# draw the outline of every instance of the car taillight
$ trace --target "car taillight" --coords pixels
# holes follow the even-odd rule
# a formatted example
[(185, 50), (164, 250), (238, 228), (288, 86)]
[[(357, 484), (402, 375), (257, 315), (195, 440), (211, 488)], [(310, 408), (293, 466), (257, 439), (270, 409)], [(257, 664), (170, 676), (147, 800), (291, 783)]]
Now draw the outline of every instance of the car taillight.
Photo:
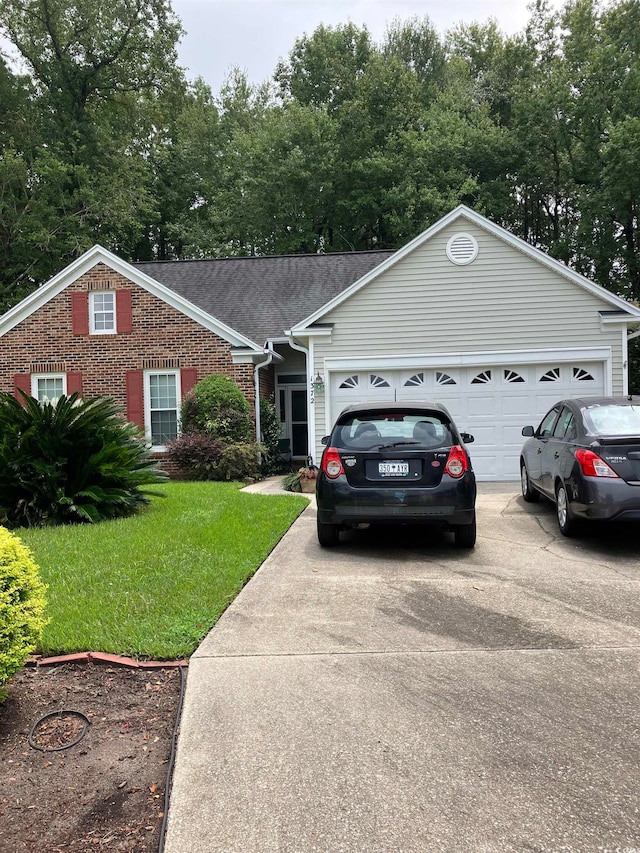
[(579, 448), (575, 450), (575, 456), (580, 466), (582, 473), (586, 476), (616, 478), (620, 477), (602, 458), (592, 451), (584, 448)]
[(322, 470), (329, 478), (334, 479), (345, 473), (340, 456), (336, 448), (329, 447), (325, 449), (321, 464)]
[(461, 446), (456, 445), (451, 448), (444, 470), (445, 473), (454, 478), (459, 478), (467, 471), (469, 466), (466, 454)]

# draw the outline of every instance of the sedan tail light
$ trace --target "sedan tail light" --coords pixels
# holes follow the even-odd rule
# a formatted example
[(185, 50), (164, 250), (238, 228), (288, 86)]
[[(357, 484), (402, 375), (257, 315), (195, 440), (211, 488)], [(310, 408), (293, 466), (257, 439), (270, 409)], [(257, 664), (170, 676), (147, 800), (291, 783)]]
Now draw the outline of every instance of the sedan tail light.
[(324, 452), (321, 462), (321, 468), (324, 474), (329, 478), (334, 479), (345, 473), (340, 456), (336, 448), (332, 447), (327, 447)]
[(456, 445), (451, 448), (444, 470), (445, 473), (454, 478), (459, 478), (468, 470), (469, 466), (466, 453), (460, 445)]
[(619, 478), (619, 476), (602, 458), (592, 451), (584, 448), (579, 448), (575, 450), (575, 456), (580, 466), (582, 472), (584, 476), (615, 478)]

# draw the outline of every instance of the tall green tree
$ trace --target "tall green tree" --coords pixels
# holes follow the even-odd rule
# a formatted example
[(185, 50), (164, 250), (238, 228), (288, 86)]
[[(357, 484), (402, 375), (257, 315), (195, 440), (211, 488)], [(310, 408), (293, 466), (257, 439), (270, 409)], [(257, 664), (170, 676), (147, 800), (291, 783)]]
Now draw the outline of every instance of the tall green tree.
[[(0, 140), (3, 169), (13, 173), (12, 200), (19, 199), (13, 222), (19, 221), (19, 227), (12, 227), (1, 248), (0, 265), (4, 308), (26, 288), (36, 286), (97, 240), (128, 257), (134, 255), (141, 236), (155, 219), (150, 150), (162, 141), (169, 99), (184, 86), (176, 61), (175, 44), (182, 30), (167, 0), (117, 0), (109, 4), (86, 0), (0, 0), (0, 32), (17, 47), (29, 79), (28, 96), (22, 98), (20, 113), (36, 117), (29, 134)], [(29, 248), (30, 262), (24, 265), (25, 245)], [(20, 119), (15, 114), (11, 124), (19, 129)]]

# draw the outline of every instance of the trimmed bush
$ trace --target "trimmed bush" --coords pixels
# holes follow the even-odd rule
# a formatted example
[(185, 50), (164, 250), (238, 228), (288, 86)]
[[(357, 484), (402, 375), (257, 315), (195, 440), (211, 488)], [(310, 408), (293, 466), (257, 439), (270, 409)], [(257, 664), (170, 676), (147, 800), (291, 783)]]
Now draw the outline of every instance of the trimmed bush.
[(27, 656), (36, 649), (41, 632), (47, 621), (44, 617), (45, 601), (44, 594), (46, 589), (39, 579), (38, 570), (30, 552), (17, 537), (4, 528), (0, 526), (0, 686), (21, 669)]
[(225, 446), (214, 468), (214, 479), (225, 481), (242, 481), (246, 479), (256, 479), (259, 474), (259, 453), (263, 450), (262, 446), (255, 443), (236, 443)]
[(210, 436), (196, 432), (189, 432), (180, 436), (168, 445), (167, 452), (167, 458), (178, 467), (181, 473), (189, 479), (199, 481), (215, 479), (216, 466), (223, 451), (223, 444)]
[(11, 528), (77, 522), (93, 522), (131, 515), (149, 502), (148, 486), (166, 479), (166, 474), (158, 469), (151, 458), (143, 436), (137, 427), (124, 421), (121, 410), (114, 400), (107, 398), (81, 399), (78, 394), (62, 396), (54, 403), (41, 403), (23, 394), (23, 405), (6, 393), (0, 395), (0, 523)]
[(206, 377), (198, 383), (190, 394), (186, 395), (181, 408), (181, 427), (183, 432), (198, 432), (205, 433), (226, 443), (234, 443), (252, 440), (254, 427), (249, 405), (241, 390), (232, 379), (223, 375), (213, 374)]

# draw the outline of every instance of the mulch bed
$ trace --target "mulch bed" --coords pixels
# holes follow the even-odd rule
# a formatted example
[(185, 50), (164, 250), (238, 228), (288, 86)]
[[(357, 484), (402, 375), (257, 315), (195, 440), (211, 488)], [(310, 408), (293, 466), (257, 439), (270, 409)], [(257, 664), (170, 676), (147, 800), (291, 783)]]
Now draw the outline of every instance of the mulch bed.
[[(180, 672), (175, 668), (146, 670), (115, 667), (89, 663), (67, 663), (59, 666), (26, 668), (8, 684), (8, 698), (0, 707), (0, 853), (82, 853), (95, 850), (158, 853), (164, 813), (164, 794), (180, 692)], [(79, 712), (51, 715), (34, 728), (41, 716), (63, 710)]]

